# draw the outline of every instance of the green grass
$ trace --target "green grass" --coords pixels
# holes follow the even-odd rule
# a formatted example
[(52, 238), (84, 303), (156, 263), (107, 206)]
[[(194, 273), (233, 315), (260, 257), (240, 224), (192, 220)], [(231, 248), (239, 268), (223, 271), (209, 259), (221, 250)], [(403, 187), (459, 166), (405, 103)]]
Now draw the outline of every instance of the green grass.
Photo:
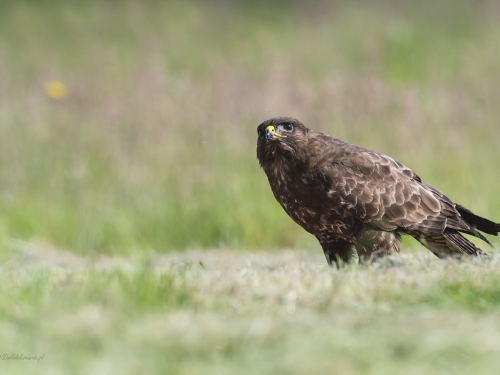
[[(131, 254), (137, 252), (163, 252), (197, 247), (249, 249), (313, 246), (315, 240), (295, 226), (276, 203), (255, 157), (255, 127), (264, 119), (281, 114), (297, 117), (310, 127), (390, 155), (414, 169), (423, 178), (478, 214), (500, 220), (498, 145), (500, 38), (498, 3), (465, 1), (439, 2), (355, 2), (334, 4), (299, 1), (274, 3), (208, 2), (5, 1), (0, 4), (0, 237), (41, 241), (82, 254)], [(61, 101), (51, 100), (44, 92), (45, 83), (55, 78), (67, 84), (69, 96)]]
[(495, 254), (490, 261), (457, 262), (440, 260), (427, 253), (402, 256), (369, 266), (358, 266), (338, 270), (327, 267), (320, 252), (289, 251), (275, 252), (196, 251), (129, 258), (97, 258), (93, 261), (33, 244), (15, 243), (11, 248), (10, 260), (2, 266), (0, 274), (0, 333), (2, 337), (2, 354), (46, 355), (40, 362), (3, 360), (1, 366), (9, 374), (61, 373), (84, 374), (135, 373), (162, 374), (273, 374), (278, 373), (291, 374), (340, 372), (344, 374), (419, 374), (425, 372), (436, 374), (496, 374), (499, 365), (500, 305), (500, 258)]

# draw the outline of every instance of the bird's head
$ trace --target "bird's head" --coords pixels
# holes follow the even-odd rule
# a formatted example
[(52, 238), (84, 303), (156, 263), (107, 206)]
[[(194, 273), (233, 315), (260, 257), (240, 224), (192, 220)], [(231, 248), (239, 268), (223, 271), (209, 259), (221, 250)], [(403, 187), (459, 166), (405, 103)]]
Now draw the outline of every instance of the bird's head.
[(288, 117), (277, 117), (265, 121), (258, 126), (257, 131), (258, 135), (257, 144), (257, 157), (262, 167), (268, 164), (281, 159), (285, 159), (296, 162), (300, 162), (304, 158), (307, 144), (307, 134), (310, 130), (296, 119)]

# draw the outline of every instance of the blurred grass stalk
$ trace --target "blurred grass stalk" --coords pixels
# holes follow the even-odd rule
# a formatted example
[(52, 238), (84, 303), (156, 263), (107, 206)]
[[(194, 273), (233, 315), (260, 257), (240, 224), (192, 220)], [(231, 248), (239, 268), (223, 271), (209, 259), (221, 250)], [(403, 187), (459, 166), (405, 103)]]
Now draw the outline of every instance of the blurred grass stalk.
[[(280, 2), (272, 5), (258, 2), (250, 7), (243, 1), (195, 2), (34, 2), (0, 2), (0, 237), (40, 240), (81, 253), (128, 253), (135, 250), (156, 251), (202, 247), (269, 248), (315, 245), (315, 240), (295, 226), (275, 201), (255, 158), (255, 127), (266, 118), (281, 115), (295, 116), (312, 128), (388, 154), (414, 169), (421, 177), (480, 214), (500, 221), (500, 205), (498, 164), (500, 137), (497, 123), (500, 113), (500, 5), (493, 1), (460, 1), (428, 2), (392, 1), (336, 3)], [(57, 99), (46, 94), (45, 85), (54, 79), (65, 86), (65, 95)]]

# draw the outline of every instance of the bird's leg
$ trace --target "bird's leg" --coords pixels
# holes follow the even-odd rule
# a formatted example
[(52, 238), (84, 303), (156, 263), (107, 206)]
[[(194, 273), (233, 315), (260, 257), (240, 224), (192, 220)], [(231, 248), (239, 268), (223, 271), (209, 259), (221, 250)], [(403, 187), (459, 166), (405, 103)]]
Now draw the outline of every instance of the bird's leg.
[(364, 230), (359, 237), (355, 245), (355, 247), (357, 252), (362, 261), (369, 262), (378, 258), (396, 254), (400, 252), (399, 246), (401, 239), (400, 234), (393, 232), (389, 232), (370, 230)]
[(347, 256), (347, 262), (350, 263), (359, 263), (359, 256), (356, 249), (354, 245), (350, 245), (348, 249), (346, 254)]
[(348, 242), (344, 241), (324, 242), (320, 241), (327, 261), (330, 266), (336, 265), (338, 267), (345, 263), (359, 263), (359, 258), (358, 254), (354, 245)]

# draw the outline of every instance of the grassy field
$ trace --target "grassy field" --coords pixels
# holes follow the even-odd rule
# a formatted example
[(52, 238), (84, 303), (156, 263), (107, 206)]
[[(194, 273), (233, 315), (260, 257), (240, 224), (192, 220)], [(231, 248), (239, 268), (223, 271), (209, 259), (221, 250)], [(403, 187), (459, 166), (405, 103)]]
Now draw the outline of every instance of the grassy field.
[[(454, 200), (480, 214), (500, 222), (500, 105), (500, 3), (492, 0), (394, 1), (243, 1), (55, 1), (0, 0), (0, 338), (0, 374), (302, 374), (306, 373), (377, 374), (496, 374), (500, 365), (500, 263), (498, 238), (492, 238), (491, 261), (439, 261), (410, 241), (404, 243), (404, 255), (375, 264), (338, 270), (328, 268), (316, 240), (295, 225), (275, 201), (255, 156), (256, 126), (267, 118), (282, 115), (294, 116), (312, 128), (395, 157)], [(44, 355), (40, 361), (13, 359), (13, 355)], [(48, 86), (51, 80), (63, 85), (66, 94)]]
[(497, 255), (487, 262), (459, 263), (455, 261), (442, 261), (426, 253), (403, 256), (366, 267), (356, 267), (339, 270), (328, 268), (321, 254), (292, 250), (270, 253), (222, 251), (200, 251), (132, 258), (103, 257), (90, 262), (85, 258), (26, 243), (14, 243), (11, 259), (1, 267), (0, 284), (10, 286), (0, 294), (2, 353), (45, 356), (39, 361), (2, 360), (2, 372), (10, 374), (236, 374), (303, 374), (307, 373), (378, 374), (496, 374), (500, 365), (500, 259)]

